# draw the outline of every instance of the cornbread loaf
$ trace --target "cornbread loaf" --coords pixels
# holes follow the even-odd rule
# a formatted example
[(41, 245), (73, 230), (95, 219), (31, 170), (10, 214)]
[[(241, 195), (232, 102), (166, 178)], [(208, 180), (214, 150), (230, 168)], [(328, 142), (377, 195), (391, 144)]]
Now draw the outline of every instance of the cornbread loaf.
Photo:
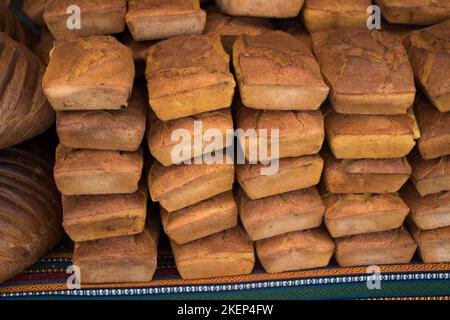
[(278, 168), (271, 167), (276, 170), (273, 175), (263, 175), (262, 169), (269, 167), (261, 163), (253, 164), (236, 165), (236, 171), (237, 181), (250, 199), (254, 200), (283, 193), (307, 188), (318, 184), (322, 173), (323, 165), (323, 159), (318, 155), (312, 155), (293, 158), (280, 159), (278, 163)]
[[(123, 0), (110, 0), (106, 1), (98, 0), (78, 0), (74, 1), (64, 0), (48, 0), (45, 9), (43, 16), (47, 26), (56, 40), (62, 40), (74, 35), (83, 37), (95, 35), (105, 35), (119, 33), (125, 31), (125, 18), (127, 7), (127, 1)], [(75, 24), (77, 11), (70, 10), (72, 5), (78, 5), (80, 17), (80, 24), (79, 28), (75, 25), (69, 29), (70, 23)]]
[(450, 226), (450, 191), (442, 191), (438, 193), (421, 196), (411, 183), (402, 190), (401, 195), (404, 200), (410, 208), (410, 217), (420, 229), (425, 230), (433, 229), (443, 227)]
[(403, 227), (399, 229), (387, 231), (357, 235), (335, 239), (336, 248), (335, 257), (338, 263), (342, 267), (346, 267), (368, 265), (397, 264), (410, 262), (416, 250), (417, 246), (412, 236)]
[(328, 230), (333, 238), (337, 238), (359, 234), (384, 231), (398, 228), (402, 226), (409, 212), (409, 208), (397, 194), (329, 194), (322, 197), (326, 208), (324, 219)]
[(96, 195), (74, 196), (62, 196), (63, 214), (63, 225), (66, 232), (73, 241), (86, 241), (137, 234), (143, 232), (145, 224), (147, 212), (147, 207), (148, 191), (145, 183), (141, 183), (138, 191), (134, 193), (130, 194)]
[(41, 78), (44, 72), (44, 65), (28, 48), (13, 40), (4, 33), (0, 32), (0, 89), (1, 93), (0, 102), (0, 149), (15, 145), (33, 137), (45, 131), (53, 124), (55, 117), (53, 110), (50, 107), (42, 91), (41, 84)]
[(366, 29), (353, 28), (342, 30), (331, 30), (312, 34), (314, 50), (321, 66), (322, 72), (330, 87), (331, 94), (330, 99), (336, 112), (348, 114), (397, 114), (406, 113), (413, 103), (415, 95), (414, 74), (405, 49), (399, 39), (387, 32), (376, 30), (370, 31)]
[(59, 145), (56, 151), (56, 161), (54, 169), (55, 180), (59, 190), (62, 194), (67, 196), (76, 195), (89, 195), (112, 194), (133, 193), (138, 190), (138, 183), (142, 175), (143, 163), (143, 154), (142, 149), (136, 152), (103, 151), (99, 150), (87, 150), (69, 149)]
[(330, 260), (333, 255), (335, 247), (334, 243), (326, 231), (317, 227), (316, 229), (292, 232), (267, 239), (257, 241), (255, 245), (257, 254), (262, 265), (267, 273), (274, 273), (304, 269), (316, 268), (328, 266)]
[(46, 4), (49, 0), (23, 0), (23, 10), (30, 19), (37, 25), (41, 27), (45, 26), (45, 23), (43, 15), (44, 15)]
[(1, 219), (0, 230), (1, 243), (0, 250), (0, 283), (5, 281), (19, 274), (34, 263), (56, 245), (62, 237), (61, 218), (61, 211), (59, 197), (52, 177), (50, 163), (35, 154), (16, 148), (0, 150), (0, 215)]
[(439, 158), (428, 160), (424, 160), (418, 155), (416, 155), (412, 163), (413, 165), (412, 182), (421, 196), (424, 196), (442, 191), (450, 190), (450, 157), (446, 156)]
[(314, 228), (321, 225), (325, 209), (319, 194), (314, 187), (277, 195), (257, 200), (250, 200), (241, 189), (239, 190), (237, 199), (241, 221), (249, 236), (254, 241), (269, 238), (290, 232)]
[(47, 66), (50, 60), (50, 53), (53, 48), (54, 43), (54, 39), (50, 32), (49, 32), (47, 28), (42, 28), (41, 31), (41, 35), (39, 40), (35, 46), (33, 50), (34, 52), (41, 60)]
[(328, 0), (306, 0), (302, 12), (303, 19), (308, 30), (310, 32), (326, 31), (331, 29), (348, 28), (366, 28), (367, 20), (369, 16), (367, 12), (368, 7), (372, 4), (372, 0), (336, 0), (331, 2)]
[(81, 149), (116, 150), (121, 151), (134, 151), (138, 150), (141, 144), (145, 133), (147, 109), (147, 101), (143, 90), (136, 87), (133, 91), (128, 108), (120, 110), (72, 111), (57, 111), (57, 130), (60, 141), (66, 148)]
[(421, 230), (412, 224), (411, 223), (410, 229), (418, 245), (418, 252), (420, 257), (424, 263), (439, 263), (450, 262), (450, 226), (448, 227), (441, 228), (429, 230)]
[(228, 54), (232, 54), (232, 48), (235, 41), (243, 34), (250, 35), (257, 35), (272, 30), (273, 26), (271, 20), (251, 17), (238, 17), (228, 16), (218, 12), (208, 12), (205, 29), (205, 34), (217, 35), (221, 37), (223, 47)]
[(206, 163), (198, 164), (190, 164), (174, 165), (166, 167), (162, 166), (159, 162), (155, 161), (149, 172), (148, 179), (147, 179), (152, 200), (159, 203), (166, 211), (171, 212), (179, 210), (225, 192), (232, 190), (234, 179), (234, 165), (231, 158), (225, 156), (221, 164), (210, 164)]
[[(245, 107), (241, 104), (236, 111), (236, 122), (237, 128), (244, 130), (244, 135), (238, 135), (240, 144), (247, 160), (265, 160), (276, 157), (277, 158), (295, 157), (316, 154), (320, 151), (325, 137), (323, 116), (320, 110), (310, 111), (300, 111), (294, 110), (290, 111), (278, 110), (258, 110)], [(272, 148), (272, 141), (274, 137), (274, 130), (279, 130), (278, 137), (275, 141), (278, 145), (279, 151), (278, 155), (272, 155), (270, 151)], [(259, 130), (267, 130), (267, 134), (263, 135)], [(267, 146), (267, 150), (259, 150), (262, 146)], [(245, 134), (255, 131), (256, 135)]]
[(319, 65), (309, 48), (291, 34), (281, 31), (270, 31), (256, 36), (242, 35), (233, 45), (233, 63), (243, 104), (248, 107), (258, 109), (293, 110), (317, 110), (327, 97), (329, 90), (322, 76)]
[(339, 160), (329, 153), (324, 156), (325, 163), (323, 179), (327, 191), (331, 193), (393, 193), (398, 191), (404, 185), (411, 175), (412, 169), (406, 158), (380, 159), (375, 159)]
[(180, 274), (183, 279), (193, 279), (230, 276), (235, 275), (242, 275), (251, 273), (254, 267), (255, 259), (253, 244), (242, 227), (238, 226), (219, 233), (181, 245), (171, 241), (172, 252), (174, 256), (177, 268)]
[(450, 18), (450, 0), (430, 0), (432, 1), (424, 0), (375, 0), (376, 4), (380, 6), (384, 18), (391, 23), (423, 25), (431, 25), (445, 20)]
[(419, 96), (416, 100), (415, 107), (417, 120), (421, 133), (421, 137), (418, 141), (418, 148), (422, 157), (425, 159), (433, 159), (450, 154), (450, 112), (440, 112), (423, 96)]
[[(164, 122), (160, 120), (152, 113), (150, 113), (150, 121), (147, 139), (150, 151), (154, 158), (166, 167), (172, 164), (177, 164), (190, 159), (215, 152), (231, 146), (234, 142), (234, 136), (233, 121), (230, 108), (219, 110)], [(172, 137), (176, 130), (182, 131), (186, 134), (181, 137)], [(220, 133), (221, 135), (209, 142), (206, 138), (206, 134), (209, 138), (214, 137)], [(171, 157), (173, 152), (176, 156), (176, 158)]]
[(331, 111), (325, 115), (325, 126), (327, 141), (334, 155), (338, 159), (358, 159), (373, 158), (377, 159), (386, 158), (400, 158), (409, 154), (415, 144), (415, 139), (414, 121), (409, 114), (389, 115), (359, 115), (355, 114), (347, 115)]
[(132, 89), (135, 74), (132, 50), (127, 47), (111, 36), (92, 36), (84, 38), (75, 37), (67, 40), (55, 41), (48, 66), (43, 79), (43, 88), (52, 107), (56, 110), (95, 110), (118, 109), (127, 105)]
[(238, 224), (238, 211), (236, 203), (233, 196), (232, 190), (216, 196), (193, 205), (180, 210), (169, 213), (163, 208), (161, 208), (161, 219), (164, 230), (171, 240), (181, 245), (191, 242), (234, 227)]
[(28, 49), (32, 50), (35, 44), (35, 39), (33, 35), (30, 30), (26, 27), (16, 15), (4, 5), (0, 3), (0, 32), (4, 33), (13, 39), (27, 47)]
[(114, 283), (137, 282), (146, 282), (151, 280), (156, 270), (157, 264), (157, 248), (159, 236), (159, 221), (152, 219), (147, 222), (144, 232), (135, 235), (81, 242), (76, 242), (73, 257), (73, 263), (80, 268), (81, 283)]
[(219, 36), (195, 35), (180, 36), (159, 42), (150, 48), (148, 54), (146, 74), (148, 85), (150, 105), (159, 119), (163, 121), (171, 120), (205, 112), (230, 107), (234, 93), (235, 81), (229, 69), (229, 57), (224, 50)]
[(200, 8), (200, 0), (134, 0), (128, 2), (128, 11), (126, 17), (128, 27), (134, 39), (138, 41), (161, 39), (182, 35), (191, 34), (202, 34), (205, 27), (206, 19), (206, 12)]
[(296, 17), (299, 13), (303, 5), (304, 0), (273, 0), (269, 1), (251, 0), (216, 0), (216, 4), (220, 7), (221, 11), (229, 15), (236, 16), (251, 16), (256, 17), (279, 18), (285, 18)]

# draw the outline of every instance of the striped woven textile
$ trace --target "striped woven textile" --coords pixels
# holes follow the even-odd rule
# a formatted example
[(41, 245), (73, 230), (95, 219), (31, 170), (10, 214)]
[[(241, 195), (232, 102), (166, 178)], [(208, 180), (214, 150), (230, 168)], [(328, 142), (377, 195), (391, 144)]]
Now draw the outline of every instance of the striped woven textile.
[(158, 269), (153, 281), (146, 283), (95, 285), (82, 285), (80, 289), (69, 290), (66, 284), (69, 275), (66, 271), (71, 264), (72, 245), (67, 243), (42, 259), (23, 274), (8, 282), (0, 285), (0, 299), (176, 299), (193, 300), (216, 299), (265, 299), (305, 299), (309, 300), (326, 299), (450, 299), (450, 264), (427, 264), (415, 263), (404, 265), (381, 266), (381, 289), (369, 289), (367, 285), (369, 275), (365, 267), (341, 268), (332, 265), (327, 268), (277, 274), (265, 274), (258, 265), (252, 275), (198, 280), (181, 280), (174, 265), (173, 258), (168, 250), (162, 250), (158, 262)]

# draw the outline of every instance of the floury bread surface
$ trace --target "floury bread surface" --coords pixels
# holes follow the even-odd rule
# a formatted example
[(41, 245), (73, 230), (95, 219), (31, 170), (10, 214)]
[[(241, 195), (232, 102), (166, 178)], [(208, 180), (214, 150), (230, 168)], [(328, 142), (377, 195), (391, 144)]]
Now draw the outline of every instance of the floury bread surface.
[(336, 112), (347, 114), (399, 114), (406, 113), (413, 103), (416, 90), (414, 83), (414, 74), (408, 58), (407, 52), (398, 38), (386, 32), (377, 30), (369, 31), (365, 28), (352, 28), (343, 30), (335, 30), (313, 33), (312, 37), (314, 50), (321, 66), (322, 72), (326, 80), (329, 84), (331, 93), (330, 100)]
[(111, 36), (93, 36), (84, 38), (75, 37), (67, 40), (56, 41), (50, 57), (50, 61), (43, 79), (43, 89), (50, 103), (55, 110), (93, 110), (120, 109), (127, 105), (132, 89), (135, 74), (132, 50), (127, 47)]
[(143, 90), (134, 88), (128, 107), (126, 109), (118, 110), (75, 111), (58, 111), (56, 124), (59, 140), (66, 148), (81, 149), (113, 150), (122, 151), (134, 151), (138, 150), (141, 144), (145, 133), (147, 110), (147, 100)]
[[(110, 0), (106, 1), (100, 0), (78, 0), (74, 1), (64, 0), (48, 0), (46, 4), (45, 11), (43, 17), (49, 29), (57, 40), (62, 40), (74, 35), (84, 37), (94, 35), (103, 35), (119, 33), (124, 31), (125, 27), (125, 16), (127, 8), (127, 1), (123, 0)], [(79, 7), (79, 12), (81, 20), (80, 24), (80, 28), (69, 28), (68, 24), (73, 22), (73, 15), (77, 13), (76, 9), (68, 10), (71, 5), (75, 5)]]
[(309, 48), (295, 37), (283, 31), (270, 31), (257, 36), (242, 35), (233, 45), (233, 63), (240, 91), (240, 95), (245, 106), (256, 109), (297, 110), (317, 110), (327, 97), (329, 90), (323, 79), (319, 65)]
[(171, 245), (178, 271), (183, 279), (195, 279), (250, 274), (254, 268), (255, 258), (253, 243), (248, 237), (245, 231), (242, 227), (238, 226), (233, 228), (183, 245), (179, 245), (172, 241)]
[(151, 280), (156, 270), (157, 262), (157, 250), (159, 235), (159, 222), (155, 219), (149, 219), (143, 232), (139, 234), (135, 235), (75, 243), (73, 259), (74, 264), (80, 268), (81, 276), (81, 283), (117, 283), (140, 282), (147, 282)]
[(315, 229), (293, 232), (262, 240), (256, 242), (256, 251), (260, 261), (266, 272), (273, 273), (323, 267), (328, 266), (330, 260), (334, 252), (335, 246), (333, 241), (325, 230), (318, 228)]
[(163, 208), (161, 208), (161, 216), (162, 224), (166, 233), (170, 239), (178, 244), (182, 245), (195, 240), (200, 239), (225, 230), (235, 227), (238, 223), (238, 209), (231, 190), (219, 195), (180, 210), (169, 213)]
[(439, 158), (428, 160), (423, 160), (417, 153), (412, 161), (413, 168), (412, 181), (420, 195), (423, 196), (443, 191), (450, 190), (450, 156), (446, 156)]
[(450, 262), (450, 226), (436, 229), (428, 230), (421, 230), (416, 226), (412, 222), (409, 227), (418, 245), (418, 251), (419, 255), (424, 263), (441, 263)]
[(132, 0), (128, 2), (128, 11), (126, 17), (128, 27), (135, 40), (138, 41), (161, 39), (188, 34), (202, 34), (205, 27), (206, 19), (206, 12), (200, 8), (200, 0)]
[(151, 47), (148, 52), (146, 75), (148, 85), (150, 105), (158, 118), (163, 121), (167, 121), (201, 113), (230, 107), (234, 93), (235, 81), (229, 69), (229, 58), (222, 46), (220, 36), (206, 35), (189, 35), (176, 37), (162, 41)]
[(234, 16), (251, 16), (256, 17), (279, 18), (285, 18), (296, 17), (299, 13), (302, 7), (304, 0), (272, 0), (268, 1), (252, 0), (216, 0), (216, 3), (224, 13)]
[(325, 209), (319, 194), (316, 189), (313, 187), (305, 189), (268, 197), (257, 200), (250, 200), (241, 189), (238, 193), (237, 199), (241, 221), (251, 239), (255, 241), (268, 238), (295, 231), (315, 228), (321, 225)]
[(141, 148), (136, 152), (103, 151), (97, 150), (85, 150), (69, 149), (59, 145), (56, 151), (56, 161), (54, 169), (54, 177), (59, 190), (64, 195), (89, 195), (135, 193), (138, 189), (138, 183), (141, 178), (143, 166), (143, 153)]

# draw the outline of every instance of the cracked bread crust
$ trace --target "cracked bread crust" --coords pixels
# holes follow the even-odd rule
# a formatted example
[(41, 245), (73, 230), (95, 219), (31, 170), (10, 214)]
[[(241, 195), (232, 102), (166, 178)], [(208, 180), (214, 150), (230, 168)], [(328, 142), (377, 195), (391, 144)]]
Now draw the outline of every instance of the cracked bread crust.
[(412, 181), (420, 195), (423, 196), (436, 193), (443, 191), (450, 190), (450, 156), (446, 156), (439, 158), (428, 160), (423, 160), (417, 153), (413, 159), (413, 168)]
[(278, 18), (289, 18), (298, 16), (299, 13), (303, 5), (304, 0), (273, 0), (269, 1), (251, 0), (216, 0), (216, 4), (220, 7), (221, 11), (229, 15), (236, 16), (250, 16), (255, 17)]

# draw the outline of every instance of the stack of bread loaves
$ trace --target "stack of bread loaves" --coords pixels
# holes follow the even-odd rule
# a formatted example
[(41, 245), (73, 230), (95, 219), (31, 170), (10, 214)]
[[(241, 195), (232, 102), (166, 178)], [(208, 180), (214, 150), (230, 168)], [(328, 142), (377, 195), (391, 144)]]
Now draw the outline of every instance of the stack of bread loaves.
[(411, 209), (409, 223), (410, 229), (419, 246), (419, 253), (423, 261), (427, 263), (450, 262), (450, 100), (450, 82), (448, 74), (450, 69), (450, 20), (437, 25), (411, 33), (408, 43), (409, 56), (418, 83), (426, 95), (420, 95), (416, 98), (415, 107), (418, 122), (421, 132), (421, 137), (418, 141), (418, 151), (411, 156), (413, 168), (412, 183), (402, 190), (402, 196)]
[(156, 268), (159, 222), (153, 217), (147, 217), (148, 192), (145, 180), (141, 179), (143, 167), (143, 152), (141, 146), (145, 131), (147, 108), (145, 91), (133, 86), (135, 72), (132, 51), (112, 37), (101, 34), (123, 30), (125, 23), (125, 1), (79, 1), (83, 11), (86, 28), (76, 33), (83, 36), (73, 35), (65, 29), (66, 17), (64, 9), (65, 1), (49, 1), (44, 16), (48, 26), (56, 39), (43, 80), (43, 88), (51, 105), (57, 112), (57, 128), (60, 144), (57, 149), (54, 173), (56, 184), (62, 194), (63, 214), (63, 225), (68, 235), (75, 241), (74, 264), (80, 268), (82, 283), (150, 281)]
[(325, 223), (336, 244), (336, 260), (342, 266), (399, 263), (408, 263), (416, 250), (415, 241), (402, 225), (410, 209), (396, 193), (410, 177), (411, 169), (406, 157), (414, 146), (419, 134), (411, 108), (415, 97), (414, 75), (407, 54), (399, 39), (384, 31), (350, 28), (312, 33), (314, 49), (321, 65), (324, 76), (331, 87), (330, 104), (325, 115), (325, 126), (327, 138), (331, 153), (325, 153), (324, 184), (328, 192), (323, 198), (325, 203)]

